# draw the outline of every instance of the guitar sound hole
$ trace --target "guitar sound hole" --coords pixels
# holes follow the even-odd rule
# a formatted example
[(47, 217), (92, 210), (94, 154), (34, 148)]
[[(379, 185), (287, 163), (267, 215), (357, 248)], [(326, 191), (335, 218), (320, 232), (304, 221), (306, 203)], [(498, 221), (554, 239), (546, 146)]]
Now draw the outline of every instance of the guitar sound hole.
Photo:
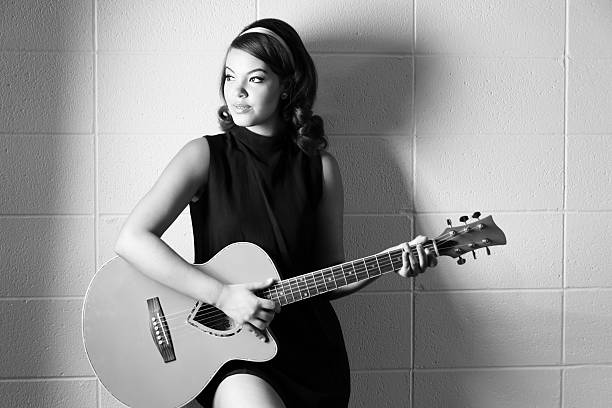
[(199, 307), (195, 309), (190, 318), (191, 321), (216, 331), (225, 331), (232, 330), (235, 326), (232, 319), (219, 309), (208, 304), (202, 303)]

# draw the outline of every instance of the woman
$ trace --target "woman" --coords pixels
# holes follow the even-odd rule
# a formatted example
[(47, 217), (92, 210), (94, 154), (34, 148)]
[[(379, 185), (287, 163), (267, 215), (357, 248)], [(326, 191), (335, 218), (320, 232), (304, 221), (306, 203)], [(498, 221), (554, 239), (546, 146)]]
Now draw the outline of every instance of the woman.
[[(271, 256), (284, 279), (345, 261), (342, 234), (343, 192), (339, 168), (334, 158), (324, 150), (326, 146), (321, 118), (312, 114), (317, 84), (315, 67), (299, 36), (292, 27), (279, 20), (265, 19), (251, 24), (232, 42), (227, 52), (221, 90), (225, 103), (218, 113), (224, 133), (191, 141), (173, 158), (152, 188), (138, 204), (126, 221), (116, 244), (116, 252), (148, 276), (192, 297), (213, 305), (266, 341), (263, 330), (270, 326), (279, 346), (278, 354), (270, 362), (258, 363), (234, 361), (223, 366), (198, 399), (206, 407), (346, 407), (349, 399), (349, 368), (340, 326), (328, 299), (345, 295), (363, 287), (368, 281), (353, 284), (318, 297), (290, 305), (281, 314), (279, 305), (255, 295), (254, 291), (268, 287), (272, 281), (225, 285), (183, 260), (159, 238), (186, 206), (190, 206), (194, 235), (195, 263), (204, 263), (225, 246), (235, 241), (250, 241), (260, 246)], [(435, 259), (417, 244), (418, 256), (413, 256), (404, 243), (404, 264), (399, 273), (404, 276), (420, 274)]]

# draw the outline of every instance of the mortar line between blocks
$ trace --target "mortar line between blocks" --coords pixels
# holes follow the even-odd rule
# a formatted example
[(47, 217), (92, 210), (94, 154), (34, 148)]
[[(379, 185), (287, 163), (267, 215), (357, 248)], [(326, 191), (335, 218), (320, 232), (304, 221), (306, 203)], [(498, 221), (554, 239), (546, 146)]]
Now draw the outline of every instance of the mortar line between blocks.
[[(416, 13), (417, 5), (417, 0), (413, 0), (413, 22), (413, 29), (412, 58), (411, 62), (412, 68), (412, 86), (411, 105), (412, 127), (412, 178), (411, 199), (410, 206), (412, 235), (414, 237), (416, 217), (416, 210), (415, 206), (416, 198), (416, 178), (417, 156), (416, 140), (417, 130), (416, 125), (417, 121), (416, 114), (416, 60), (415, 56), (416, 52), (417, 34), (417, 17)], [(410, 383), (409, 392), (409, 407), (414, 408), (415, 380), (414, 370), (415, 366), (416, 339), (415, 327), (416, 312), (415, 279), (412, 278), (410, 284), (411, 307), (410, 326), (411, 330), (410, 341), (411, 350), (409, 379)]]
[(93, 80), (94, 110), (93, 115), (94, 153), (93, 157), (94, 161), (94, 173), (93, 177), (94, 187), (94, 273), (97, 268), (97, 264), (99, 255), (99, 175), (99, 151), (98, 118), (98, 32), (98, 13), (97, 15), (98, 0), (93, 0), (93, 21), (94, 51)]
[[(99, 254), (99, 222), (100, 218), (99, 209), (99, 152), (98, 103), (98, 12), (98, 0), (93, 0), (93, 37), (94, 63), (93, 67), (94, 105), (93, 119), (94, 151), (94, 238), (94, 273), (97, 269)], [(96, 404), (97, 408), (102, 408), (102, 396), (101, 383), (96, 378), (95, 394)]]
[(563, 396), (565, 387), (564, 380), (564, 369), (566, 366), (566, 330), (565, 323), (567, 283), (566, 251), (567, 239), (567, 192), (568, 150), (568, 111), (569, 113), (568, 100), (569, 62), (568, 54), (569, 48), (569, 0), (565, 0), (565, 25), (564, 64), (564, 123), (563, 142), (564, 146), (563, 151), (563, 180), (562, 184), (563, 192), (562, 246), (561, 248), (562, 264), (561, 262), (562, 274), (561, 311), (561, 354), (560, 358), (561, 364), (559, 387), (560, 391), (559, 398), (559, 407), (563, 408), (564, 404), (564, 400)]

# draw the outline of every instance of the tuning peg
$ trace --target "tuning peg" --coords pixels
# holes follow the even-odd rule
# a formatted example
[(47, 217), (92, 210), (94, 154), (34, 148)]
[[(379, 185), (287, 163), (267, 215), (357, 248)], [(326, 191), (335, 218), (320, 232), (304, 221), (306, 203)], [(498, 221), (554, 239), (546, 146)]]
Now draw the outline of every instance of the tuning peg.
[(484, 248), (486, 249), (486, 251), (487, 255), (491, 255), (491, 251), (490, 251), (489, 247)]
[(480, 220), (479, 219), (479, 218), (481, 215), (481, 213), (479, 212), (474, 212), (472, 216), (472, 218)]
[(459, 220), (460, 220), (460, 222), (468, 223), (467, 222), (467, 221), (469, 218), (468, 216), (464, 215), (465, 216), (461, 216)]
[(457, 264), (462, 265), (466, 263), (466, 260), (460, 256), (459, 257), (457, 260)]
[(474, 259), (477, 259), (475, 251), (471, 251)]
[(446, 221), (449, 227), (452, 227), (452, 223), (451, 219), (447, 219)]

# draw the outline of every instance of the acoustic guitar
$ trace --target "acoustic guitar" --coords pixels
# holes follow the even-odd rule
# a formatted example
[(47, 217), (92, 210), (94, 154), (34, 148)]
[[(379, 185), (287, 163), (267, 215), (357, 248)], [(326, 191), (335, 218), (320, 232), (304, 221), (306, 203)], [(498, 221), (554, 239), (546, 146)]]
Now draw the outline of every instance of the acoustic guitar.
[[(222, 365), (228, 361), (237, 359), (260, 362), (272, 359), (277, 351), (277, 344), (270, 332), (265, 333), (269, 340), (263, 343), (251, 332), (236, 324), (220, 310), (209, 304), (197, 301), (151, 279), (135, 269), (119, 257), (115, 257), (104, 265), (94, 276), (87, 290), (82, 313), (83, 339), (89, 361), (96, 375), (107, 390), (122, 403), (134, 408), (175, 408), (187, 404), (199, 394)], [(248, 242), (238, 242), (227, 246), (206, 263), (194, 266), (202, 268), (221, 282), (232, 284), (278, 279), (273, 285), (257, 293), (261, 297), (273, 300), (283, 306), (320, 295), (349, 284), (399, 270), (402, 265), (402, 249), (395, 249), (329, 267), (292, 278), (281, 280), (272, 260), (260, 247)], [(495, 224), (491, 216), (468, 223), (465, 215), (460, 226), (450, 225), (437, 237), (423, 244), (437, 255), (458, 258), (459, 265), (465, 262), (464, 254), (483, 248), (490, 254), (489, 246), (506, 244), (505, 235)]]

